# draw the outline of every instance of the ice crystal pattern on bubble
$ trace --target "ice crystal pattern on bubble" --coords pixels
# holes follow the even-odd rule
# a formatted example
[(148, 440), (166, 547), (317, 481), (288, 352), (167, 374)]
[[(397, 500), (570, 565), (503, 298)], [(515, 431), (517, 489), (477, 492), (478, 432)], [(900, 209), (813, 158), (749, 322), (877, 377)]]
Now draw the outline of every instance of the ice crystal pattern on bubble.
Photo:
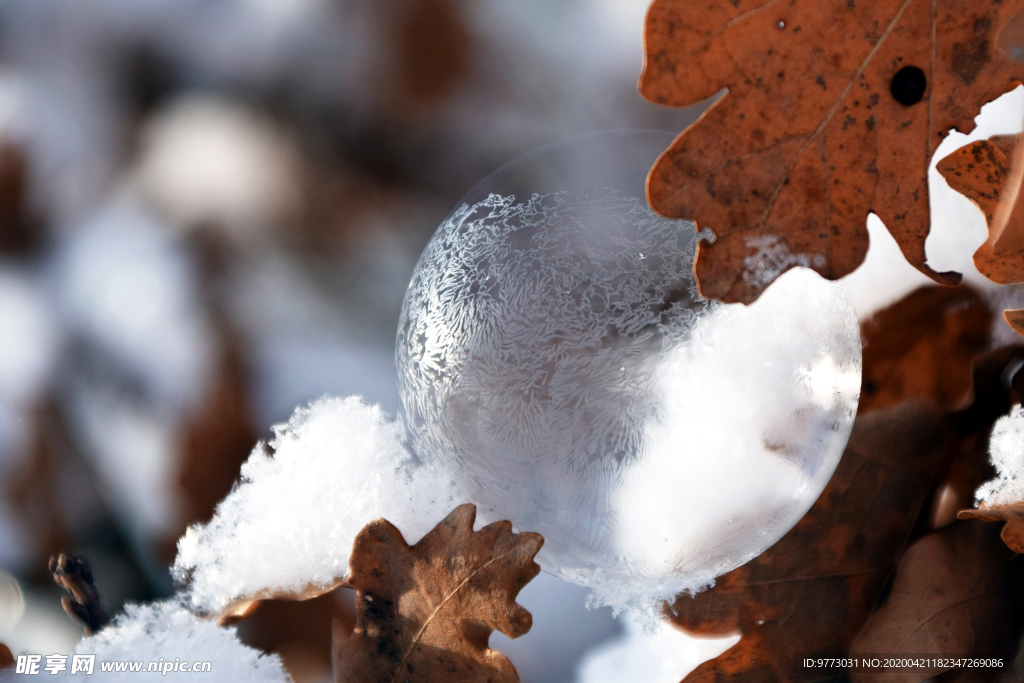
[[(448, 219), (422, 256), (400, 321), (397, 348), (401, 398), (417, 454), (448, 460), (467, 475), (473, 500), (493, 510), (535, 510), (514, 520), (521, 528), (539, 531), (556, 547), (568, 542), (561, 532), (568, 523), (575, 538), (600, 537), (599, 520), (608, 518), (608, 487), (619, 475), (621, 460), (642, 447), (638, 428), (658, 410), (652, 387), (651, 349), (658, 350), (689, 329), (706, 303), (698, 300), (691, 272), (695, 237), (691, 227), (657, 217), (637, 199), (612, 191), (595, 191), (571, 202), (565, 194), (535, 195), (525, 202), (494, 195), (474, 207), (463, 205)], [(573, 499), (572, 510), (556, 509), (567, 495)], [(551, 443), (550, 435), (557, 434), (562, 443)]]
[(463, 205), (441, 225), (417, 265), (400, 319), (396, 355), (405, 429), (416, 457), (445, 467), (486, 519), (510, 518), (518, 528), (542, 533), (547, 541), (538, 559), (545, 570), (593, 589), (598, 602), (620, 606), (652, 606), (656, 600), (705, 585), (716, 575), (761, 552), (805, 512), (831, 474), (848, 437), (859, 386), (859, 336), (852, 308), (837, 286), (808, 271), (791, 271), (755, 305), (744, 307), (705, 302), (697, 297), (692, 267), (695, 236), (692, 224), (656, 217), (640, 199), (612, 190), (596, 190), (574, 197), (564, 193), (534, 195), (524, 202), (495, 194), (473, 206)]

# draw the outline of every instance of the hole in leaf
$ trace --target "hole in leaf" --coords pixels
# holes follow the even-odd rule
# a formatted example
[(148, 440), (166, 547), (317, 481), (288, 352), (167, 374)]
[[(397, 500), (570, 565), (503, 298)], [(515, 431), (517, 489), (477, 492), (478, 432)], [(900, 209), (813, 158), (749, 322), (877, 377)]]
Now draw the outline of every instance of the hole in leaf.
[(914, 66), (908, 66), (899, 70), (895, 75), (891, 84), (891, 94), (897, 101), (906, 106), (911, 106), (919, 102), (923, 99), (927, 86), (927, 79), (922, 69)]

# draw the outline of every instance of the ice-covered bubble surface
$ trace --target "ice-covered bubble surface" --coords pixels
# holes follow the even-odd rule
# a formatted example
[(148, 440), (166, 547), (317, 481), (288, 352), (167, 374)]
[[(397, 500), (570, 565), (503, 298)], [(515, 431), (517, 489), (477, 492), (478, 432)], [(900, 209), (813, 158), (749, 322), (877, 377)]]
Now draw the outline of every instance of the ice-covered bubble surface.
[[(692, 224), (662, 219), (649, 210), (637, 185), (610, 186), (606, 170), (581, 178), (577, 171), (565, 182), (569, 190), (529, 194), (529, 174), (499, 172), (493, 194), (463, 204), (440, 227), (424, 253), (411, 282), (401, 318), (396, 349), (403, 417), (412, 449), (419, 458), (445, 467), (486, 519), (510, 519), (519, 529), (541, 532), (547, 540), (538, 561), (546, 571), (592, 588), (598, 603), (641, 607), (708, 584), (712, 578), (758, 555), (793, 526), (816, 499), (835, 468), (850, 434), (860, 384), (860, 342), (856, 317), (842, 287), (801, 268), (788, 272), (751, 307), (705, 302), (698, 297), (692, 271), (695, 236)], [(583, 144), (653, 148), (649, 137), (584, 140)], [(534, 156), (527, 164), (556, 169), (567, 152), (555, 148), (552, 164)], [(633, 171), (642, 180), (645, 160), (639, 153)], [(517, 195), (501, 193), (511, 176)], [(547, 191), (553, 182), (550, 176), (536, 185)]]

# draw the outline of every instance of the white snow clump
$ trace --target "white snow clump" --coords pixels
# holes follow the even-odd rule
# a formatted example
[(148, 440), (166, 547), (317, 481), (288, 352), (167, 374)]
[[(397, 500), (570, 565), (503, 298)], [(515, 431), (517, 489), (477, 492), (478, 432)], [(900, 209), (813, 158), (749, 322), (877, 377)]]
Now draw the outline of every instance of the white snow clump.
[(976, 493), (977, 502), (988, 506), (1007, 505), (1024, 502), (1024, 406), (1017, 405), (1008, 415), (1001, 418), (995, 423), (990, 440), (990, 459), (997, 471), (997, 477), (981, 486)]
[(432, 468), (418, 465), (408, 456), (401, 442), (401, 428), (376, 406), (368, 406), (358, 397), (324, 398), (296, 411), (288, 423), (274, 428), (275, 436), (269, 443), (272, 453), (259, 443), (241, 470), (241, 483), (220, 503), (211, 522), (191, 527), (179, 542), (179, 554), (173, 569), (176, 579), (187, 587), (186, 598), (196, 612), (219, 612), (233, 600), (268, 591), (297, 591), (309, 586), (326, 586), (349, 573), (349, 554), (354, 538), (364, 525), (383, 516), (398, 527), (410, 544), (418, 540), (457, 505), (449, 477)]
[[(218, 627), (214, 622), (196, 617), (183, 607), (170, 601), (140, 605), (128, 605), (124, 614), (95, 635), (82, 639), (71, 655), (95, 655), (94, 673), (107, 683), (114, 683), (155, 679), (163, 681), (215, 681), (222, 683), (290, 683), (291, 679), (286, 672), (279, 657), (273, 654), (268, 655), (240, 643), (233, 628)], [(100, 663), (121, 663), (141, 663), (144, 671), (100, 672)], [(72, 657), (67, 660), (68, 668), (58, 680), (76, 681), (82, 677), (80, 673), (70, 674)], [(174, 665), (181, 662), (188, 663), (189, 671), (164, 671), (164, 664)], [(193, 672), (190, 667), (197, 662), (210, 662), (210, 672)], [(151, 661), (159, 671), (148, 671)]]

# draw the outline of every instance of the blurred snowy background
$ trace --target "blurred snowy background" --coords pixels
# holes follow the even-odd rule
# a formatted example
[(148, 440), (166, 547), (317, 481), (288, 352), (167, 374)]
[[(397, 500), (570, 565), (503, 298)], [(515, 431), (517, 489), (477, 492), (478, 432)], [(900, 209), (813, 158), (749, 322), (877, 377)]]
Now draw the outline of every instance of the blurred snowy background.
[[(45, 561), (60, 549), (89, 557), (108, 608), (168, 596), (175, 541), (189, 524), (208, 519), (255, 443), (298, 406), (322, 395), (359, 394), (394, 414), (397, 407), (393, 350), (399, 307), (417, 257), (439, 223), (477, 182), (515, 155), (568, 135), (620, 127), (681, 131), (698, 113), (648, 105), (636, 95), (645, 0), (5, 0), (0, 6), (0, 640), (16, 652), (69, 653), (81, 633), (64, 615)], [(512, 658), (526, 683), (596, 682), (680, 679), (687, 669), (736, 641), (698, 642), (670, 629), (642, 639), (636, 625), (584, 607), (584, 591), (541, 574), (519, 598), (534, 615), (534, 630), (516, 642), (496, 635), (492, 643)], [(328, 681), (331, 619), (352, 619), (344, 595), (300, 604), (268, 604), (238, 628), (245, 643), (281, 654), (296, 682)], [(849, 281), (863, 316), (923, 283), (874, 219), (869, 265)], [(970, 254), (986, 235), (980, 215), (965, 199), (950, 196), (928, 250), (942, 268), (970, 269)], [(1018, 90), (989, 125), (975, 136), (1019, 131), (1024, 100)]]
[[(63, 614), (45, 560), (60, 549), (89, 557), (108, 608), (169, 595), (175, 541), (190, 523), (208, 519), (255, 443), (296, 407), (325, 394), (360, 394), (393, 414), (396, 408), (393, 353), (397, 316), (409, 276), (430, 234), (467, 191), (505, 161), (539, 145), (577, 133), (620, 127), (680, 131), (696, 114), (646, 105), (636, 94), (644, 0), (197, 0), (9, 0), (0, 5), (0, 640), (17, 652), (70, 652), (80, 632)], [(607, 610), (587, 611), (583, 591), (542, 575), (521, 596), (537, 624), (529, 637), (497, 645), (510, 654), (526, 683), (568, 683), (586, 652), (624, 632)], [(239, 628), (245, 642), (280, 654), (297, 682), (328, 680), (330, 620), (348, 609), (339, 599), (325, 598), (306, 605), (269, 605)]]

